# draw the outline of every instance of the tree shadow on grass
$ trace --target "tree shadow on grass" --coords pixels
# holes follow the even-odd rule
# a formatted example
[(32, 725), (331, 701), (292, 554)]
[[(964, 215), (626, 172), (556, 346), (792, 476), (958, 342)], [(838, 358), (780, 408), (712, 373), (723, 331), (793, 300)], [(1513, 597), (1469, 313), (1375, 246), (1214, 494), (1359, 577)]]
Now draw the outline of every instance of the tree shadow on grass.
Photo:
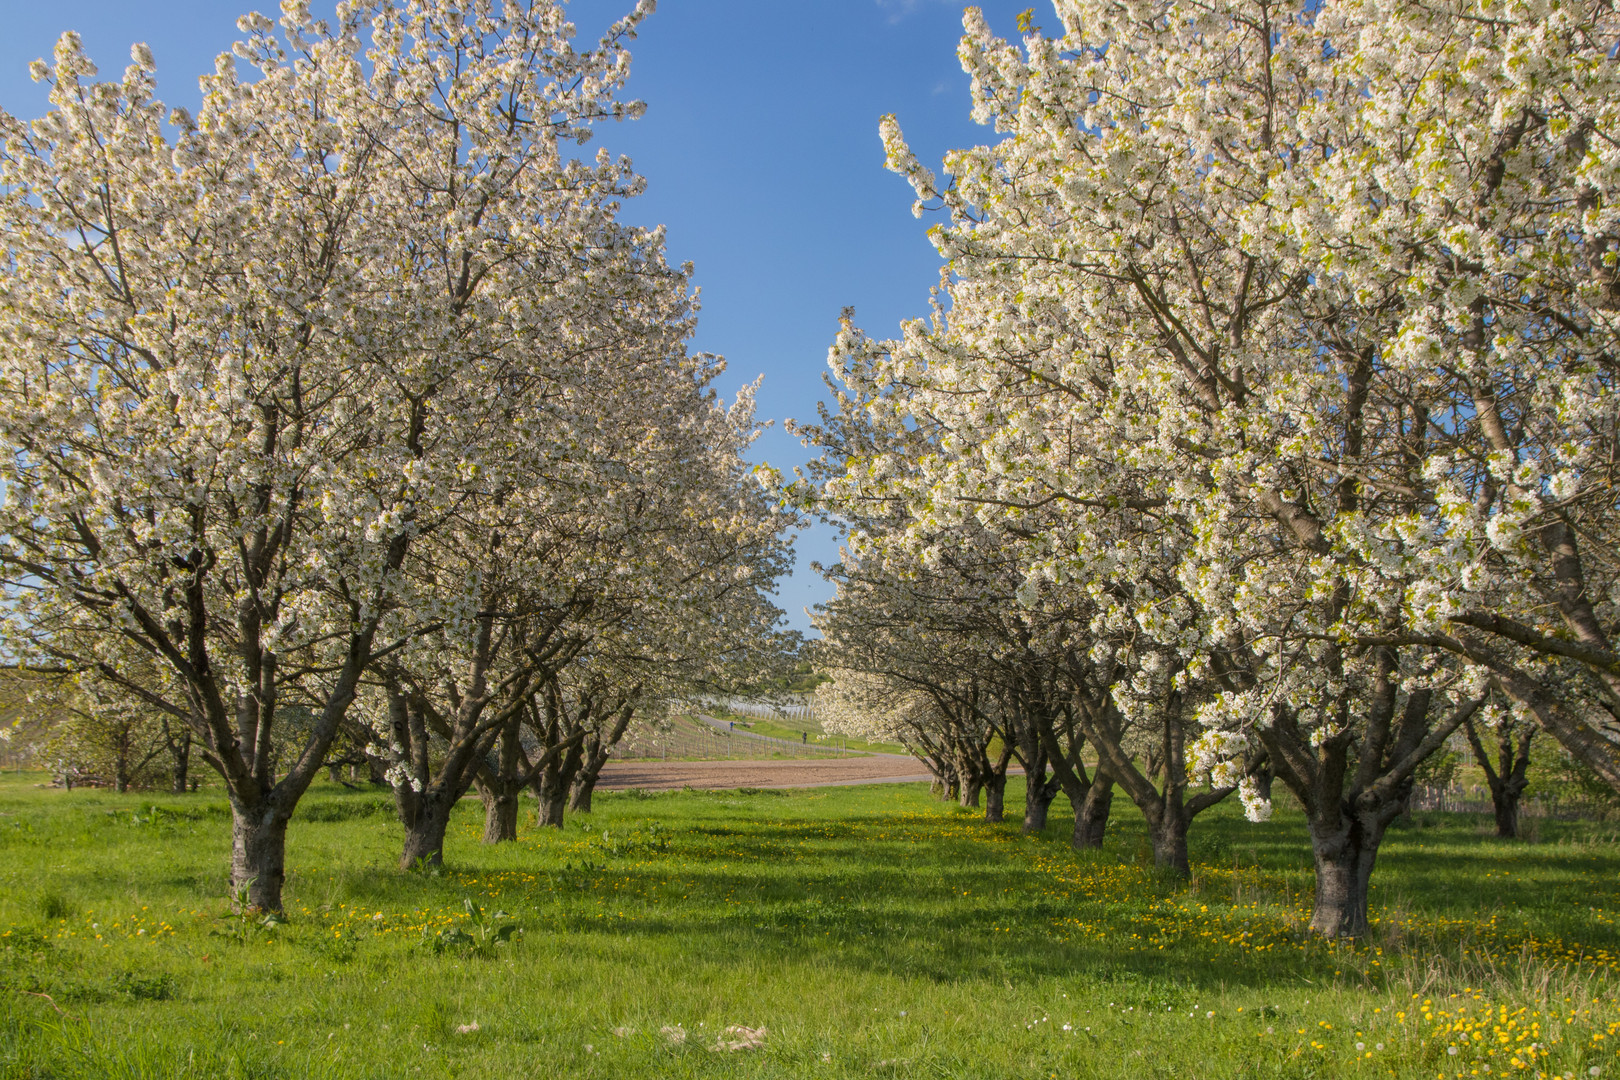
[[(884, 972), (945, 983), (1082, 977), (1189, 987), (1260, 986), (1368, 969), (1368, 955), (1309, 939), (1298, 924), (1311, 884), (1309, 847), (1297, 812), (1254, 825), (1225, 805), (1198, 819), (1191, 834), (1196, 883), (1193, 887), (1153, 875), (1141, 816), (1126, 803), (1117, 810), (1104, 852), (1077, 854), (1068, 849), (1067, 805), (1059, 799), (1047, 830), (1023, 837), (1016, 822), (987, 826), (979, 817), (905, 791), (775, 796), (684, 791), (646, 798), (615, 796), (562, 832), (524, 830), (523, 842), (486, 849), (476, 842), (482, 816), (474, 802), (457, 811), (446, 867), (437, 878), (396, 870), (398, 826), (373, 809), (381, 800), (338, 793), (293, 831), (290, 904), (398, 912), (458, 912), (464, 895), (514, 912), (534, 935), (554, 937), (559, 947), (608, 952), (630, 965), (651, 954), (712, 963), (822, 964), (856, 972)], [(1617, 938), (1589, 908), (1608, 903), (1614, 886), (1592, 895), (1593, 874), (1615, 875), (1620, 859), (1572, 829), (1573, 845), (1509, 846), (1479, 832), (1470, 820), (1392, 831), (1374, 878), (1374, 902), (1391, 897), (1404, 917), (1468, 918), (1522, 904), (1516, 924), (1604, 948)], [(52, 870), (52, 880), (124, 859), (142, 888), (193, 890), (223, 871), (223, 837), (199, 822), (185, 858), (174, 861), (173, 839), (99, 814), (81, 822), (71, 816), (43, 830), (60, 840), (88, 829), (107, 850), (78, 870)], [(1438, 948), (1447, 949), (1466, 932), (1441, 929)], [(1229, 941), (1247, 928), (1264, 948)], [(1583, 887), (1585, 903), (1568, 902)], [(31, 839), (31, 855), (47, 854)]]
[[(1071, 977), (1147, 979), (1198, 988), (1325, 978), (1345, 969), (1355, 953), (1305, 936), (1297, 918), (1300, 896), (1287, 892), (1282, 911), (1244, 910), (1161, 877), (1115, 853), (1075, 855), (1053, 839), (1020, 837), (1015, 827), (988, 830), (955, 816), (930, 819), (866, 813), (831, 823), (813, 820), (681, 825), (670, 850), (621, 858), (578, 854), (580, 834), (567, 835), (583, 865), (557, 866), (560, 852), (534, 852), (535, 865), (453, 866), (438, 881), (373, 869), (350, 877), (343, 891), (378, 906), (451, 907), (464, 891), (491, 890), (506, 909), (535, 917), (538, 932), (566, 935), (574, 944), (637, 955), (694, 952), (712, 963), (819, 963), (946, 982)], [(1279, 863), (1293, 840), (1282, 828), (1247, 833), (1236, 857)], [(1247, 927), (1261, 934), (1269, 949), (1233, 947), (1229, 939)], [(608, 821), (608, 833), (634, 838), (644, 822)], [(1130, 848), (1131, 829), (1121, 828), (1117, 846)], [(1032, 856), (1057, 867), (1035, 868)], [(1288, 861), (1298, 870), (1297, 847)]]

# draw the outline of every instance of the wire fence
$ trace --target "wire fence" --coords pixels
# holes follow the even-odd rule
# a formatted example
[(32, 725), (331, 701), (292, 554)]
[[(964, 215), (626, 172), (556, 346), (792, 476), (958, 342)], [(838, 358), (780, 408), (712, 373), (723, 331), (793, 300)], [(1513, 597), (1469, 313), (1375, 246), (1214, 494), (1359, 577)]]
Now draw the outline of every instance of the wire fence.
[(706, 703), (719, 706), (732, 713), (757, 719), (787, 719), (813, 721), (817, 719), (813, 699), (808, 695), (794, 695), (779, 701), (762, 701), (755, 699), (731, 697), (709, 699)]
[[(1434, 811), (1455, 813), (1494, 814), (1494, 805), (1488, 788), (1480, 785), (1452, 783), (1445, 785), (1416, 785), (1408, 801), (1408, 810), (1412, 812)], [(1521, 817), (1572, 821), (1577, 820), (1607, 820), (1616, 814), (1613, 807), (1585, 799), (1561, 799), (1548, 794), (1522, 798), (1518, 809)]]

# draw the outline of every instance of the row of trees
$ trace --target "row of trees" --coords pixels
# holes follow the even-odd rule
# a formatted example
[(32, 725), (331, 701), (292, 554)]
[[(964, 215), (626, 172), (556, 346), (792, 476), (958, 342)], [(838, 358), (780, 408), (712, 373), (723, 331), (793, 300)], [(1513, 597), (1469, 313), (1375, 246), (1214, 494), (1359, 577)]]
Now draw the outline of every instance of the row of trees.
[[(1100, 784), (1118, 786), (1145, 812), (1160, 862), (1184, 870), (1187, 823), (1229, 791), (1264, 818), (1273, 776), (1305, 807), (1316, 864), (1315, 930), (1331, 936), (1365, 931), (1367, 885), (1380, 840), (1423, 761), (1463, 725), (1511, 715), (1542, 728), (1587, 767), (1620, 789), (1620, 688), (1616, 385), (1620, 369), (1620, 29), (1612, 5), (1334, 0), (1304, 8), (1257, 0), (1120, 5), (1108, 0), (1055, 0), (1060, 31), (1048, 34), (1024, 17), (1022, 47), (997, 38), (970, 8), (959, 55), (972, 78), (973, 112), (1001, 141), (946, 156), (944, 181), (917, 161), (891, 117), (881, 126), (890, 166), (910, 181), (944, 263), (934, 313), (889, 342), (868, 338), (848, 318), (830, 354), (838, 404), (802, 432), (826, 454), (787, 494), (847, 525), (850, 543), (821, 623), (846, 707), (954, 733), (934, 750), (964, 785), (998, 786), (1007, 762), (988, 755), (990, 729), (1007, 732), (1044, 798), (1054, 784), (1084, 807)], [(1080, 769), (1082, 739), (1102, 775)]]
[(110, 786), (121, 792), (136, 788), (164, 787), (179, 794), (192, 789), (196, 780), (191, 773), (189, 729), (131, 703), (123, 695), (95, 696), (95, 687), (49, 671), (16, 669), (0, 671), (0, 759), (17, 766), (48, 767), (65, 787), (81, 784)]
[(518, 792), (539, 789), (544, 821), (558, 823), (570, 788), (585, 793), (629, 720), (690, 688), (722, 689), (781, 653), (770, 586), (789, 558), (784, 531), (796, 520), (768, 502), (741, 457), (758, 432), (749, 390), (727, 408), (710, 388), (722, 362), (686, 351), (697, 310), (687, 268), (666, 264), (662, 233), (620, 223), (619, 205), (643, 186), (626, 159), (575, 156), (598, 122), (638, 114), (641, 105), (620, 99), (630, 40), (652, 4), (645, 0), (592, 47), (576, 49), (561, 3), (346, 3), (332, 25), (286, 3), (279, 26), (256, 14), (240, 21), (244, 39), (204, 79), (196, 115), (157, 102), (151, 53), (137, 45), (121, 80), (101, 82), (71, 33), (33, 74), (49, 84), (53, 111), (31, 125), (0, 115), (0, 304), (1, 565), (6, 576), (5, 645), (13, 660), (70, 677), (79, 690), (167, 721), (220, 777), (233, 810), (232, 888), (258, 908), (280, 909), (287, 822), (320, 768), (347, 759), (381, 759), (407, 829), (403, 862), (441, 859), (448, 810), (475, 786), (489, 809), (488, 840), (514, 836)]

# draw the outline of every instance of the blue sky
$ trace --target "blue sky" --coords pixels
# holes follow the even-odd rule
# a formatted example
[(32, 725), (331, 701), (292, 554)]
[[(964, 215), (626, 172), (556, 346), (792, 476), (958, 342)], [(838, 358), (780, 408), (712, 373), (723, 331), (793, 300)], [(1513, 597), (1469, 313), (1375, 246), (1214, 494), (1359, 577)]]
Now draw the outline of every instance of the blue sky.
[[(646, 195), (625, 208), (628, 221), (667, 224), (671, 260), (694, 262), (704, 305), (695, 347), (727, 356), (726, 393), (762, 374), (759, 413), (778, 422), (757, 445), (756, 457), (786, 470), (809, 455), (780, 425), (786, 417), (812, 417), (841, 307), (853, 304), (862, 327), (882, 337), (894, 333), (900, 320), (924, 314), (939, 266), (904, 181), (886, 172), (876, 126), (881, 115), (893, 111), (922, 160), (935, 164), (948, 148), (988, 142), (993, 136), (968, 118), (967, 80), (955, 58), (962, 4), (953, 0), (663, 0), (635, 43), (629, 93), (649, 103), (644, 119), (603, 128), (597, 144), (631, 156), (649, 184)], [(197, 98), (196, 79), (236, 37), (235, 17), (255, 6), (274, 15), (272, 0), (66, 0), (54, 4), (0, 0), (0, 107), (26, 119), (41, 115), (47, 103), (25, 68), (36, 57), (48, 58), (61, 31), (76, 29), (105, 75), (121, 73), (131, 42), (145, 41), (156, 54), (163, 100), (190, 106)], [(836, 540), (820, 528), (800, 540), (799, 568), (778, 597), (795, 628), (809, 627), (801, 610), (829, 593), (808, 562), (836, 559)], [(595, 37), (634, 0), (575, 0), (570, 9), (582, 36)], [(993, 29), (1011, 38), (1017, 13), (1035, 0), (982, 0)]]

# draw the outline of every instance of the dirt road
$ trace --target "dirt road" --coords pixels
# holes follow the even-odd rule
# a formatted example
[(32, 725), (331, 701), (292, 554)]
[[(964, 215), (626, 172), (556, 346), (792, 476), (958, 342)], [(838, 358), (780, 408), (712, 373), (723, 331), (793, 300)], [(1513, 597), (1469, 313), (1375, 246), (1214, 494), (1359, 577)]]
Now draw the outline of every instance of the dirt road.
[(597, 785), (597, 790), (621, 790), (631, 788), (661, 790), (688, 787), (696, 789), (720, 790), (743, 787), (764, 788), (794, 788), (894, 782), (928, 781), (932, 779), (921, 764), (911, 757), (896, 755), (871, 755), (845, 758), (808, 760), (712, 761), (682, 762), (635, 761), (609, 762)]

